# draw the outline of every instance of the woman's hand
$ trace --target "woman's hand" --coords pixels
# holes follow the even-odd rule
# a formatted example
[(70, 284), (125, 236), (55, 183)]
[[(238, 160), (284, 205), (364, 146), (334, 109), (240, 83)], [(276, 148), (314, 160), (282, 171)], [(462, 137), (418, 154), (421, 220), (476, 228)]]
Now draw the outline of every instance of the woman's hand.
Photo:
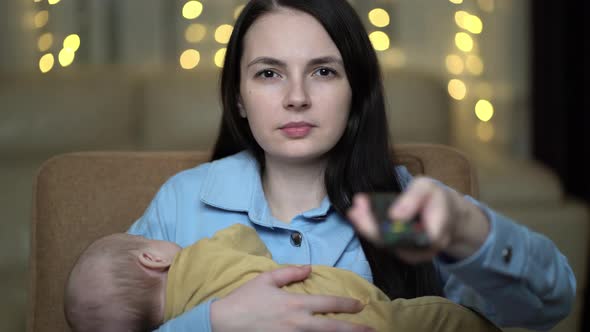
[(285, 285), (306, 279), (312, 270), (310, 266), (297, 267), (291, 266), (263, 273), (240, 287), (227, 296), (212, 303), (211, 308), (211, 323), (213, 332), (238, 331), (338, 331), (350, 332), (373, 331), (369, 328), (342, 321), (319, 316), (313, 313), (357, 313), (363, 309), (363, 305), (355, 299), (331, 296), (307, 295), (288, 293), (280, 288)]
[[(388, 213), (391, 218), (407, 220), (418, 214), (421, 216), (421, 222), (431, 242), (431, 248), (420, 250), (399, 249), (395, 252), (402, 259), (408, 262), (413, 263), (428, 261), (441, 252), (458, 260), (466, 258), (477, 251), (485, 241), (489, 231), (489, 221), (480, 209), (456, 192), (440, 185), (430, 179), (423, 177), (415, 177), (408, 187), (390, 207)], [(352, 208), (348, 210), (348, 217), (361, 235), (374, 242), (379, 243), (378, 227), (370, 210), (370, 204), (368, 196), (364, 194), (358, 194), (354, 196)]]

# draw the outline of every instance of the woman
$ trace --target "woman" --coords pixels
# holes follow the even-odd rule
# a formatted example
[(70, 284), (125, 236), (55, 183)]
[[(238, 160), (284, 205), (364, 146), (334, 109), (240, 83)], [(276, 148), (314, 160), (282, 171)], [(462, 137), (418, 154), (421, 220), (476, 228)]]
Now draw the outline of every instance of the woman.
[[(162, 187), (143, 217), (132, 226), (131, 233), (178, 243), (183, 247), (236, 223), (253, 226), (278, 263), (328, 265), (350, 270), (373, 282), (391, 298), (407, 298), (438, 294), (476, 310), (499, 326), (518, 326), (540, 329), (550, 328), (569, 313), (575, 292), (575, 280), (567, 261), (548, 239), (512, 222), (479, 203), (429, 179), (411, 177), (403, 167), (395, 167), (390, 154), (381, 81), (377, 59), (359, 18), (345, 0), (253, 0), (247, 4), (237, 21), (227, 49), (221, 84), (223, 119), (212, 162), (177, 174)], [(312, 315), (316, 313), (359, 312), (363, 307), (353, 299), (287, 294), (280, 286), (305, 279), (311, 271), (308, 266), (281, 269), (260, 275), (224, 298), (208, 302), (161, 326), (162, 331), (206, 330), (221, 331), (363, 331), (367, 328)], [(399, 251), (391, 255), (375, 249), (376, 229), (363, 192), (404, 191), (390, 211), (391, 217), (406, 218), (419, 213), (432, 245), (427, 251)], [(359, 239), (345, 214), (363, 236)]]

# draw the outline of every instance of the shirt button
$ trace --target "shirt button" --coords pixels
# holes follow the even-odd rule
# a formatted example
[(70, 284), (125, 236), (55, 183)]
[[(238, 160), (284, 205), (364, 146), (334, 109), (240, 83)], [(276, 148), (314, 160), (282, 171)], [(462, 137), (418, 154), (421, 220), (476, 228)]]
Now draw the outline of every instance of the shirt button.
[(507, 246), (507, 247), (503, 249), (501, 254), (502, 254), (503, 259), (506, 264), (510, 263), (512, 256), (512, 248), (511, 246)]
[(297, 231), (291, 233), (291, 243), (293, 246), (300, 247), (302, 242), (302, 239), (303, 237), (301, 233)]

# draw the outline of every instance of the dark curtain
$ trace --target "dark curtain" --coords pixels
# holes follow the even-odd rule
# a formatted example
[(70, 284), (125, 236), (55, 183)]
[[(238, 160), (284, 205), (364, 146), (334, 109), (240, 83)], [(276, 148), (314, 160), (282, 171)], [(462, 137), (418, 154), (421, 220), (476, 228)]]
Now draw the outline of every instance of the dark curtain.
[[(532, 12), (532, 88), (533, 154), (535, 158), (554, 170), (560, 178), (567, 194), (584, 200), (590, 204), (590, 110), (589, 97), (590, 93), (588, 60), (590, 56), (588, 45), (590, 38), (588, 31), (590, 16), (588, 10), (588, 0), (568, 0), (564, 1), (530, 0)], [(583, 317), (590, 315), (590, 292), (586, 292)], [(581, 331), (590, 331), (590, 322), (584, 320)], [(580, 281), (589, 284), (590, 280)]]

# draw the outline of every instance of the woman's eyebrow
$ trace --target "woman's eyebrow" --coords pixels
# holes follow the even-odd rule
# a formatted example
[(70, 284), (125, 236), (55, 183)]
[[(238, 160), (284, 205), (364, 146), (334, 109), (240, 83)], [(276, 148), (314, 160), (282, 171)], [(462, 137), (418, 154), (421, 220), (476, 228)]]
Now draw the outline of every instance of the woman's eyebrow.
[[(256, 64), (262, 64), (280, 67), (287, 67), (286, 63), (280, 60), (271, 57), (267, 57), (263, 56), (264, 57), (258, 57), (251, 61), (246, 67), (250, 67)], [(335, 63), (343, 66), (343, 61), (339, 57), (333, 56), (324, 56), (322, 57), (314, 58), (308, 62), (307, 66), (314, 66), (331, 63)]]

